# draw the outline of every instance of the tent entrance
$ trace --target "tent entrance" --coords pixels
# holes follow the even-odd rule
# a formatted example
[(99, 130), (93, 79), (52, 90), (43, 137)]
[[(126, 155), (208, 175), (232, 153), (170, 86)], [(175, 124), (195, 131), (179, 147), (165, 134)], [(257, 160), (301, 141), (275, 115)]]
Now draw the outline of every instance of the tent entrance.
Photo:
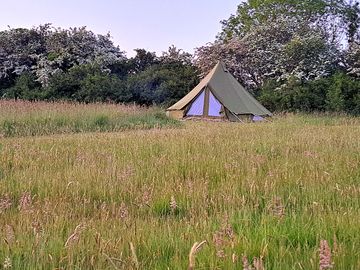
[(186, 116), (203, 116), (204, 107), (205, 97), (205, 91), (203, 90), (197, 98), (192, 102), (188, 111), (186, 114)]
[(186, 116), (208, 117), (213, 118), (219, 118), (223, 117), (222, 113), (223, 109), (222, 105), (218, 100), (212, 93), (208, 88), (205, 89), (201, 91), (201, 92), (194, 100), (190, 105), (188, 111), (186, 112)]

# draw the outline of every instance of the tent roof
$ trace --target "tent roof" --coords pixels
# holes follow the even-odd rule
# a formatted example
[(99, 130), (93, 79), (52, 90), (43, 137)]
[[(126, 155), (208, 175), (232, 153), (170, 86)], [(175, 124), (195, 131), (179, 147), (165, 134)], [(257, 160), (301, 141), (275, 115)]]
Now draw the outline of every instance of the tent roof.
[(219, 61), (209, 74), (191, 91), (186, 96), (170, 107), (166, 110), (183, 110), (199, 93), (202, 90), (206, 87), (208, 87), (217, 99), (230, 111), (235, 114), (239, 114), (268, 115), (272, 115), (270, 111), (269, 111), (263, 106), (228, 72), (223, 63)]

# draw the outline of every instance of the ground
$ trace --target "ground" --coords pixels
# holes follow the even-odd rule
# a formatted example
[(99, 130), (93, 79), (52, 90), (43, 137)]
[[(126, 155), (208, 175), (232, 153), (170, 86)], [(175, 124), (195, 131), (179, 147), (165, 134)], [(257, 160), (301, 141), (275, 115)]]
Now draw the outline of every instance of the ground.
[[(15, 133), (0, 138), (0, 228), (1, 235), (0, 256), (0, 268), (11, 265), (13, 269), (187, 269), (189, 252), (195, 242), (207, 241), (196, 254), (195, 269), (242, 269), (245, 255), (250, 263), (262, 261), (265, 269), (320, 269), (320, 252), (324, 268), (328, 259), (335, 269), (360, 269), (360, 119), (344, 116), (287, 115), (276, 117), (270, 122), (253, 124), (188, 122), (149, 129), (124, 130), (115, 132), (84, 132), (29, 136)], [(12, 124), (16, 127), (14, 117)]]

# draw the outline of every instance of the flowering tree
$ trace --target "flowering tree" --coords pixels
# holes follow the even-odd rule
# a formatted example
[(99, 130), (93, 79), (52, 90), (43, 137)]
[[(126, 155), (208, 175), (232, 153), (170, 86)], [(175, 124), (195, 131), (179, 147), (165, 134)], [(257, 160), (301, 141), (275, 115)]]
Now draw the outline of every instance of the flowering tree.
[(347, 70), (347, 73), (350, 75), (357, 76), (355, 77), (360, 78), (360, 43), (355, 42), (353, 43), (352, 43), (347, 52), (345, 57), (345, 61)]
[(114, 46), (109, 35), (97, 35), (83, 27), (66, 30), (58, 28), (52, 28), (50, 24), (46, 24), (32, 29), (11, 29), (0, 32), (0, 79), (9, 78), (19, 75), (26, 71), (30, 71), (35, 74), (37, 79), (43, 86), (47, 85), (50, 77), (54, 74), (68, 69), (73, 66), (81, 64), (94, 63), (105, 68), (109, 65), (117, 61), (125, 59), (124, 54), (119, 48)]
[(197, 49), (196, 54), (195, 63), (201, 70), (203, 75), (207, 73), (217, 60), (223, 59), (230, 71), (245, 85), (249, 88), (258, 88), (268, 79), (275, 79), (282, 82), (286, 82), (291, 77), (295, 77), (302, 81), (319, 78), (329, 74), (338, 60), (337, 56), (338, 52), (335, 46), (328, 41), (326, 33), (320, 27), (310, 26), (304, 22), (300, 23), (298, 19), (279, 16), (281, 17), (268, 21), (267, 23), (252, 27), (243, 37), (234, 37), (229, 40), (219, 40)]

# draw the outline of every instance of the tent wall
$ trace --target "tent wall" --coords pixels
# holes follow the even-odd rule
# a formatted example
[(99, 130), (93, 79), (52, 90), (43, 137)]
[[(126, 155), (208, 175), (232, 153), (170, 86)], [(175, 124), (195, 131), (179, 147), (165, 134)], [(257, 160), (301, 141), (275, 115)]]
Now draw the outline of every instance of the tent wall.
[(175, 110), (173, 111), (167, 111), (166, 114), (168, 117), (175, 119), (182, 119), (184, 116), (184, 110)]
[(230, 121), (233, 122), (249, 122), (253, 119), (252, 118), (253, 115), (249, 114), (235, 114), (231, 112), (227, 109), (225, 109), (226, 118)]

